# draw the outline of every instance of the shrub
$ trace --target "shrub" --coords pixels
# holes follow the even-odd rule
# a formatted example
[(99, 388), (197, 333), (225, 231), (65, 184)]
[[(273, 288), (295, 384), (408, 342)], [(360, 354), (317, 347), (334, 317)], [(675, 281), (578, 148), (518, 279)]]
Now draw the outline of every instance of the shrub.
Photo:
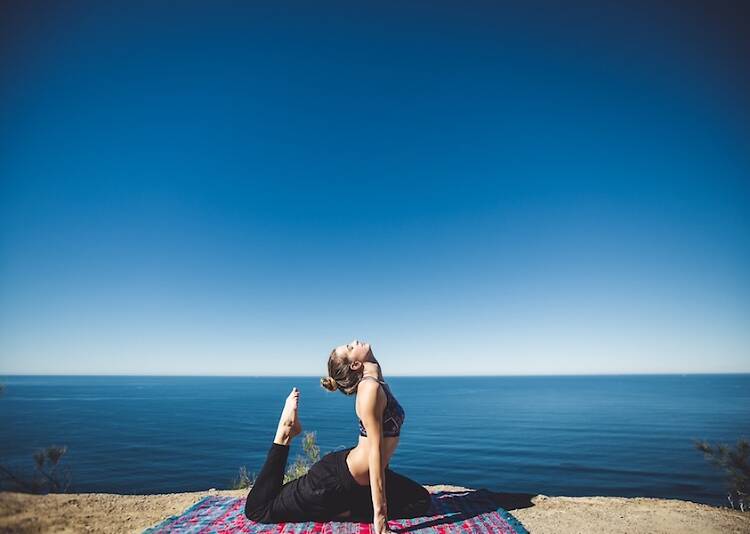
[(245, 489), (253, 485), (256, 477), (249, 474), (247, 470), (246, 466), (241, 466), (237, 475), (232, 484), (231, 489)]
[[(287, 470), (283, 478), (282, 484), (285, 484), (306, 474), (312, 465), (320, 459), (320, 450), (316, 443), (316, 432), (305, 432), (302, 441), (304, 455), (298, 455), (292, 465), (288, 466)], [(246, 466), (240, 466), (238, 473), (232, 483), (232, 489), (243, 489), (251, 487), (254, 483), (257, 477), (248, 473)]]
[(42, 494), (52, 492), (63, 492), (67, 490), (70, 484), (70, 473), (66, 466), (61, 466), (60, 462), (67, 451), (67, 446), (50, 446), (34, 453), (33, 456), (35, 469), (31, 475), (25, 475), (15, 472), (7, 467), (0, 465), (0, 487), (9, 487), (21, 491)]
[(702, 452), (709, 462), (723, 470), (725, 474), (728, 493), (728, 501), (734, 510), (736, 502), (741, 511), (745, 511), (747, 504), (747, 497), (750, 492), (750, 443), (745, 439), (739, 439), (734, 450), (726, 444), (719, 444), (712, 446), (705, 442), (695, 441), (695, 448)]
[[(70, 484), (70, 473), (67, 466), (60, 466), (60, 462), (67, 451), (67, 446), (50, 446), (38, 451), (33, 454), (35, 469), (30, 476), (16, 472), (8, 467), (0, 464), (0, 489), (13, 489), (20, 491), (34, 493), (65, 492)], [(4, 394), (5, 388), (4, 384), (0, 384), (0, 395)]]
[(302, 476), (307, 473), (312, 465), (320, 459), (320, 450), (316, 443), (316, 432), (305, 432), (302, 440), (304, 456), (298, 455), (292, 465), (288, 468), (282, 483), (286, 483)]

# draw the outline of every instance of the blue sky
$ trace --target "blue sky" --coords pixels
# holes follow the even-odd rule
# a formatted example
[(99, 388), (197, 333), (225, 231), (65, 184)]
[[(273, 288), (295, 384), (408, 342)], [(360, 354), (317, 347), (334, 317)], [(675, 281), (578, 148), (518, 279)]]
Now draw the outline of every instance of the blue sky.
[(266, 374), (324, 375), (329, 349), (354, 337), (370, 341), (386, 375), (750, 372), (750, 184), (748, 18), (736, 6), (682, 3), (678, 6), (522, 3), (407, 3), (388, 7), (374, 3), (156, 3), (18, 3), (4, 4), (0, 35), (0, 361), (1, 373)]

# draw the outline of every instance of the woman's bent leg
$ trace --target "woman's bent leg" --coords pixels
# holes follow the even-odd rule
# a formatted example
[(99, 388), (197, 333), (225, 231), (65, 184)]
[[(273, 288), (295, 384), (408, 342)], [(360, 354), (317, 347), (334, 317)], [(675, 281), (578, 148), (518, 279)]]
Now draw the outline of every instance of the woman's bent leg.
[[(399, 519), (419, 517), (426, 515), (431, 506), (431, 495), (428, 490), (415, 481), (386, 467), (385, 472), (385, 488), (388, 519)], [(374, 517), (371, 492), (371, 487), (368, 485), (355, 488), (356, 495), (353, 499), (352, 520), (366, 522), (373, 521)]]
[(265, 462), (246, 499), (245, 512), (246, 517), (253, 520), (259, 520), (264, 516), (270, 504), (281, 490), (285, 470), (290, 447), (289, 445), (283, 445), (273, 442), (270, 448)]
[(284, 484), (278, 493), (265, 508), (264, 513), (254, 520), (260, 523), (270, 523), (312, 521), (327, 521), (332, 519), (343, 510), (346, 504), (347, 494), (340, 480), (338, 466), (340, 454), (336, 453), (331, 453), (326, 455), (310, 467), (307, 473)]
[(430, 508), (431, 502), (431, 495), (429, 491), (420, 484), (413, 480), (387, 468), (385, 486), (386, 490), (388, 519), (411, 518), (424, 516)]
[(346, 456), (349, 449), (327, 453), (310, 468), (304, 475), (285, 484), (269, 506), (265, 522), (330, 521), (348, 509), (348, 503), (351, 493), (348, 487), (353, 480), (346, 464)]

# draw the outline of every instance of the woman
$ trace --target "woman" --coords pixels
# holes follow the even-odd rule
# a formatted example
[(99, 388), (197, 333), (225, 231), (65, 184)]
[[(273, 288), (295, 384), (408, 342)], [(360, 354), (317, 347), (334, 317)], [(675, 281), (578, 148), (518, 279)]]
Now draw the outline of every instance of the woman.
[(327, 454), (312, 466), (305, 475), (282, 485), (291, 441), (302, 429), (298, 416), (299, 391), (294, 387), (287, 398), (274, 439), (265, 462), (246, 500), (245, 516), (261, 523), (340, 520), (373, 522), (377, 534), (389, 533), (388, 519), (424, 516), (431, 505), (431, 495), (422, 485), (388, 468), (400, 438), (400, 429), (405, 419), (404, 411), (383, 379), (382, 373), (369, 344), (355, 340), (348, 344), (337, 347), (331, 352), (328, 363), (329, 376), (321, 379), (321, 385), (332, 392), (338, 389), (347, 395), (356, 394), (355, 412), (360, 419), (358, 445)]

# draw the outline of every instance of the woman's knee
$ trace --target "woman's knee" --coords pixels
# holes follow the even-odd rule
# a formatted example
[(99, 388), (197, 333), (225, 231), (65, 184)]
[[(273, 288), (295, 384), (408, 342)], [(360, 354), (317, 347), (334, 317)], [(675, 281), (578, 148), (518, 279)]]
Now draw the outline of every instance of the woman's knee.
[(403, 503), (403, 513), (410, 517), (416, 517), (424, 515), (430, 510), (432, 499), (430, 492), (422, 486), (419, 487), (407, 502)]
[(263, 522), (264, 516), (266, 515), (267, 507), (256, 502), (252, 497), (252, 493), (246, 498), (244, 513), (245, 517), (250, 520), (257, 522)]
[(417, 497), (415, 503), (415, 507), (418, 511), (423, 513), (429, 510), (432, 502), (432, 498), (431, 494), (427, 489), (420, 485), (421, 490)]
[(251, 508), (246, 505), (245, 508), (244, 513), (245, 517), (249, 520), (256, 521), (257, 523), (258, 519), (258, 512), (256, 508)]

